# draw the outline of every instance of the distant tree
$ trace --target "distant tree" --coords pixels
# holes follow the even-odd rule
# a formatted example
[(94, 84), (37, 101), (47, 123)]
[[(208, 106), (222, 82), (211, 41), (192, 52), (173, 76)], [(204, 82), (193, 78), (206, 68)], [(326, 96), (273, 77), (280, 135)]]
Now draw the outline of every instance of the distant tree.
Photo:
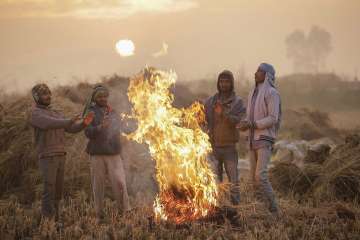
[(304, 31), (300, 30), (296, 30), (287, 36), (285, 41), (287, 48), (287, 54), (288, 58), (292, 59), (294, 67), (294, 72), (317, 72), (323, 70), (325, 66), (326, 59), (332, 50), (331, 39), (331, 34), (324, 29), (317, 26), (313, 26), (307, 36), (305, 35)]

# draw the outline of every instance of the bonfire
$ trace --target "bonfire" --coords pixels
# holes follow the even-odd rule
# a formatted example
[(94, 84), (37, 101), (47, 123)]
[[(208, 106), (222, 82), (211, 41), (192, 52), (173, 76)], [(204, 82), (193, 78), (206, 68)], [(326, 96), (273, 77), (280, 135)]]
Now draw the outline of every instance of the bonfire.
[(156, 161), (156, 177), (159, 187), (159, 191), (154, 203), (154, 213), (157, 221), (163, 220), (178, 224), (201, 219), (209, 216), (216, 211), (218, 191), (214, 175), (207, 161), (207, 155), (212, 151), (208, 135), (200, 128), (205, 122), (204, 106), (198, 102), (193, 103), (189, 108), (183, 108), (179, 109), (172, 106), (174, 97), (170, 90), (176, 81), (176, 73), (172, 71), (166, 72), (151, 68), (146, 68), (141, 72), (132, 78), (128, 90), (128, 97), (133, 106), (130, 118), (137, 120), (137, 129), (126, 137), (139, 143), (144, 143), (148, 145), (151, 156)]

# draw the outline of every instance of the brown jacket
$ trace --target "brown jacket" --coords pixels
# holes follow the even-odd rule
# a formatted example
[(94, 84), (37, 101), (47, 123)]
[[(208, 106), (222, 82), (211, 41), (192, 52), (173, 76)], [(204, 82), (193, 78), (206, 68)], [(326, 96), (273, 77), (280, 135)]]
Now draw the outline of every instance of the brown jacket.
[(65, 139), (64, 132), (75, 133), (80, 132), (84, 128), (82, 124), (72, 124), (71, 120), (66, 118), (60, 113), (48, 107), (37, 105), (32, 110), (30, 118), (30, 123), (34, 128), (34, 136), (35, 144), (39, 159), (40, 158), (44, 158), (50, 156), (62, 155), (66, 154), (65, 147)]
[[(205, 112), (207, 124), (210, 140), (213, 146), (214, 147), (218, 147), (233, 146), (238, 142), (239, 138), (238, 132), (236, 128), (236, 124), (240, 122), (241, 119), (243, 119), (246, 111), (242, 99), (235, 94), (234, 89), (234, 79), (233, 75), (230, 71), (226, 70), (219, 74), (217, 82), (218, 93), (217, 93), (206, 100), (204, 104), (205, 108)], [(232, 84), (231, 89), (232, 93), (230, 97), (225, 101), (220, 101), (220, 84), (219, 86), (220, 78), (225, 75), (230, 78)], [(222, 111), (220, 114), (215, 111), (216, 106), (218, 102), (221, 104)]]

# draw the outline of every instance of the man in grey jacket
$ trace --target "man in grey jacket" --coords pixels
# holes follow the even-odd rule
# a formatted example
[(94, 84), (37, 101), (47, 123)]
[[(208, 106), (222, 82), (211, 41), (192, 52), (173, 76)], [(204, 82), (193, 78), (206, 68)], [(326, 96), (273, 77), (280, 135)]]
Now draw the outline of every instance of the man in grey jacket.
[(275, 141), (280, 124), (281, 116), (281, 106), (279, 93), (275, 87), (275, 71), (272, 65), (266, 63), (262, 63), (255, 74), (255, 87), (250, 93), (248, 97), (248, 103), (246, 119), (242, 121), (238, 124), (238, 128), (243, 131), (247, 131), (247, 135), (249, 147), (250, 169), (250, 177), (254, 185), (257, 195), (261, 197), (261, 199), (268, 203), (269, 211), (275, 214), (278, 214), (278, 207), (272, 187), (268, 177), (268, 165), (271, 159), (272, 147)]
[(216, 173), (220, 182), (223, 182), (223, 169), (224, 167), (230, 183), (231, 183), (231, 200), (233, 204), (239, 204), (240, 201), (239, 180), (237, 167), (238, 163), (238, 155), (236, 145), (239, 139), (238, 131), (236, 129), (236, 124), (240, 122), (241, 118), (245, 115), (245, 110), (241, 98), (236, 95), (234, 91), (234, 79), (233, 75), (230, 71), (226, 70), (219, 74), (217, 85), (218, 91), (215, 95), (207, 99), (205, 103), (205, 110), (210, 140), (213, 148), (214, 165), (216, 165)]
[[(39, 165), (44, 181), (44, 188), (42, 196), (42, 216), (50, 218), (55, 217), (57, 220), (58, 216), (59, 201), (62, 199), (64, 176), (64, 168), (66, 156), (65, 145), (65, 139), (64, 132), (73, 133), (79, 132), (86, 127), (86, 122), (89, 122), (89, 119), (87, 121), (81, 120), (77, 117), (70, 119), (66, 118), (59, 112), (50, 107), (51, 101), (51, 92), (49, 88), (46, 84), (37, 84), (32, 89), (32, 95), (35, 101), (36, 105), (33, 107), (30, 118), (30, 123), (34, 129), (34, 140), (39, 161)], [(93, 118), (90, 113), (86, 118)]]

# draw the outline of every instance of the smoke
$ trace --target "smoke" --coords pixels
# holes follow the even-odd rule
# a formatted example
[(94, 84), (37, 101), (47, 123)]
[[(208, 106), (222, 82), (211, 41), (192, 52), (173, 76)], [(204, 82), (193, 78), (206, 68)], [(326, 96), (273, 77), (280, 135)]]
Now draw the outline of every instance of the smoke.
[(164, 56), (168, 54), (168, 44), (164, 42), (162, 45), (162, 48), (157, 52), (152, 54), (153, 57), (156, 58)]
[(285, 41), (287, 48), (287, 54), (288, 58), (292, 59), (293, 63), (294, 72), (306, 72), (315, 73), (325, 69), (326, 59), (332, 51), (332, 38), (330, 33), (324, 29), (317, 26), (313, 26), (307, 36), (302, 30), (297, 30), (288, 35)]

